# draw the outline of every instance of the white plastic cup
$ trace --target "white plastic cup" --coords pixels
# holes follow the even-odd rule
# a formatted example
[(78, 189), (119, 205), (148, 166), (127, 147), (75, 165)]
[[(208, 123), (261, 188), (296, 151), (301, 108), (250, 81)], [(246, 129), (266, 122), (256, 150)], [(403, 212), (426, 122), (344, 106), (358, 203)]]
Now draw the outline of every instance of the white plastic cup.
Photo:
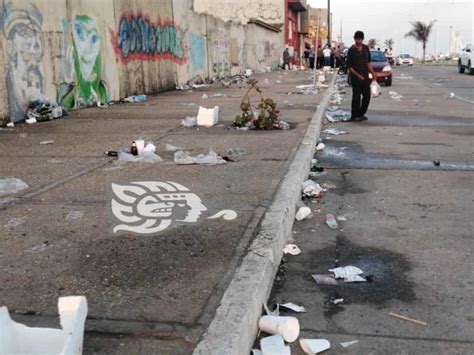
[(136, 146), (137, 146), (137, 150), (139, 155), (142, 154), (143, 150), (145, 146), (145, 141), (143, 140), (135, 140)]
[(289, 317), (271, 316), (265, 315), (260, 318), (259, 323), (259, 328), (263, 331), (270, 334), (277, 334), (281, 335), (286, 342), (291, 343), (295, 341), (298, 338), (300, 329), (299, 323), (297, 318), (293, 317)]

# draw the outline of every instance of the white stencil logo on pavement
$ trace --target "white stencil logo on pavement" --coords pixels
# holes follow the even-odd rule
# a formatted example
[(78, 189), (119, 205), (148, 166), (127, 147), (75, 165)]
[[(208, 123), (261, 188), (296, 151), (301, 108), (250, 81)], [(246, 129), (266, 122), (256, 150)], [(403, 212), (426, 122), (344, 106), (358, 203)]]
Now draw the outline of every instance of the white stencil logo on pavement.
[[(163, 231), (176, 224), (197, 223), (202, 214), (208, 210), (206, 206), (202, 203), (201, 198), (187, 188), (175, 182), (171, 182), (143, 181), (144, 182), (132, 182), (126, 185), (112, 184), (112, 190), (114, 195), (111, 202), (112, 212), (115, 217), (120, 223), (113, 228), (113, 233), (122, 232), (129, 232), (148, 235)], [(232, 220), (237, 218), (237, 212), (230, 210), (224, 210), (209, 218), (215, 219), (221, 217), (226, 220)]]

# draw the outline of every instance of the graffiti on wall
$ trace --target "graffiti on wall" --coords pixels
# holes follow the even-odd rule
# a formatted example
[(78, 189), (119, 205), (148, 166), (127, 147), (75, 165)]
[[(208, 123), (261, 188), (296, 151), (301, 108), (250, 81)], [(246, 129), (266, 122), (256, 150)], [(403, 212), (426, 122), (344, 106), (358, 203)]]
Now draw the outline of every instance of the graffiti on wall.
[(267, 40), (265, 40), (262, 45), (255, 46), (254, 48), (256, 53), (254, 53), (255, 57), (259, 64), (265, 64), (272, 67), (274, 69), (279, 66), (280, 59), (280, 52), (277, 45)]
[(144, 61), (151, 61), (168, 60), (178, 64), (182, 64), (186, 62), (185, 51), (183, 47), (183, 34), (180, 28), (170, 21), (159, 19), (153, 23), (148, 17), (141, 14), (126, 13), (121, 16), (117, 33), (111, 31), (112, 44), (118, 58), (125, 64), (135, 60)]
[(209, 44), (210, 58), (213, 64), (212, 68), (214, 76), (219, 78), (226, 77), (231, 75), (231, 66), (230, 62), (231, 54), (230, 40), (228, 39), (227, 32), (223, 30), (219, 29), (212, 29), (208, 31), (209, 39)]
[(205, 69), (205, 58), (206, 54), (205, 43), (205, 37), (199, 34), (189, 33), (189, 54), (191, 61), (192, 68), (193, 72)]
[(75, 15), (69, 28), (67, 21), (63, 21), (63, 29), (65, 36), (65, 51), (63, 67), (65, 83), (60, 84), (58, 88), (58, 103), (68, 109), (74, 109), (99, 104), (104, 104), (109, 101), (108, 94), (108, 89), (106, 83), (102, 77), (102, 69), (101, 46), (100, 34), (95, 20), (86, 15)]
[(11, 3), (3, 7), (0, 17), (0, 22), (5, 40), (5, 52), (6, 76), (10, 121), (17, 122), (25, 119), (27, 109), (30, 101), (43, 97), (44, 89), (44, 79), (43, 62), (44, 40), (42, 29), (42, 25), (43, 19), (41, 14), (35, 6), (30, 4), (28, 9), (15, 9)]

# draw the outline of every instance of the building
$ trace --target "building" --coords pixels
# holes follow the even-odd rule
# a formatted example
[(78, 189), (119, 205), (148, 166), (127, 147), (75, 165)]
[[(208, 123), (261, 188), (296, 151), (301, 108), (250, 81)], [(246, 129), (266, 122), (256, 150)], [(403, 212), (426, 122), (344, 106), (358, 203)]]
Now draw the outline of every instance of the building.
[(308, 6), (306, 0), (285, 0), (285, 43), (290, 46), (290, 54), (293, 54), (293, 60), (294, 64), (300, 65), (304, 50), (304, 36), (308, 33), (309, 27), (307, 8)]

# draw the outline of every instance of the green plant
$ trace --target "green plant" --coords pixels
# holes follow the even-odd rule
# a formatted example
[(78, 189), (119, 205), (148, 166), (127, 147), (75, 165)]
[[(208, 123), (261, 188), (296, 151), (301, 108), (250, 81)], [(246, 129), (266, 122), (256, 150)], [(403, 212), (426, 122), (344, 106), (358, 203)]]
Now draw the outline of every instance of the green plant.
[[(235, 126), (242, 127), (252, 125), (257, 129), (273, 129), (279, 115), (279, 110), (277, 109), (277, 105), (273, 99), (269, 98), (264, 98), (261, 89), (257, 86), (258, 80), (253, 79), (247, 82), (250, 86), (246, 93), (245, 93), (240, 106), (242, 113), (236, 116), (234, 124)], [(250, 95), (252, 91), (258, 93), (260, 100), (253, 106)]]

